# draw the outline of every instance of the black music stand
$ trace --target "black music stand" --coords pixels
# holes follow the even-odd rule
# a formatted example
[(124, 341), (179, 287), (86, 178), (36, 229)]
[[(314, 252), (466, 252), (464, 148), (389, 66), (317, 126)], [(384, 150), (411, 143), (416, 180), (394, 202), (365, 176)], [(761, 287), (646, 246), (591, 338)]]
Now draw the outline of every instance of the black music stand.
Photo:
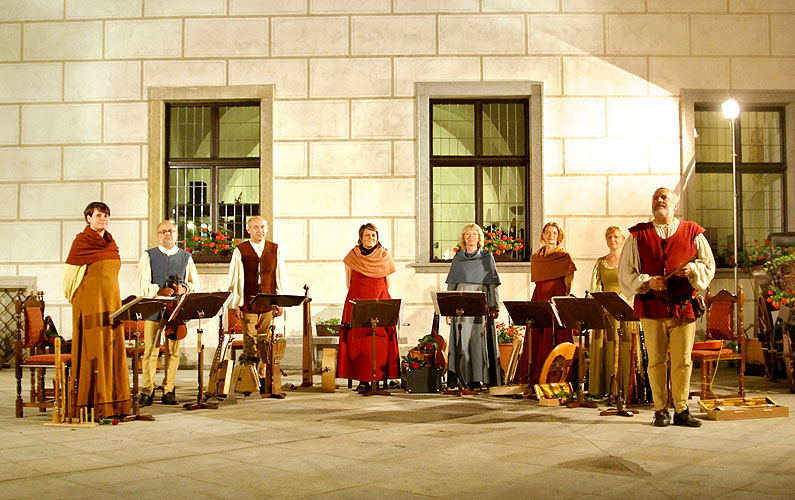
[[(388, 391), (378, 389), (378, 382), (376, 378), (376, 343), (377, 327), (394, 327), (398, 325), (400, 319), (401, 305), (401, 299), (373, 299), (363, 300), (359, 299), (350, 301), (353, 305), (351, 321), (351, 328), (371, 328), (372, 342), (372, 376), (371, 389), (361, 392), (365, 396), (380, 395), (387, 396), (391, 395)], [(388, 372), (388, 362), (384, 372)]]
[[(277, 370), (274, 358), (275, 325), (272, 321), (270, 326), (271, 336), (267, 343), (266, 351), (268, 354), (268, 360), (262, 360), (266, 366), (266, 372), (264, 388), (270, 392), (260, 392), (261, 398), (277, 398), (282, 399), (286, 397), (285, 393), (281, 391), (281, 371), (280, 366)], [(248, 307), (250, 311), (257, 314), (261, 314), (273, 311), (278, 307), (290, 307), (299, 305), (303, 303), (306, 297), (304, 296), (288, 295), (266, 294), (260, 293), (252, 298), (249, 302)]]
[[(158, 313), (161, 313), (160, 328), (164, 324), (165, 310), (169, 302), (175, 299), (165, 297), (157, 298), (136, 297), (122, 306), (122, 307), (110, 315), (110, 319), (115, 322), (120, 321), (141, 321)], [(133, 374), (133, 390), (131, 395), (133, 414), (124, 416), (119, 420), (126, 422), (137, 420), (150, 421), (155, 421), (154, 417), (148, 413), (140, 413), (138, 401), (139, 382), (138, 367), (138, 352), (139, 337), (137, 329), (133, 338), (134, 346), (132, 366)]]
[(621, 343), (622, 333), (621, 323), (627, 321), (636, 321), (632, 307), (615, 292), (594, 292), (590, 294), (610, 315), (618, 321), (617, 328), (617, 337), (614, 349), (615, 362), (618, 366), (618, 372), (616, 376), (617, 385), (615, 402), (616, 408), (611, 408), (600, 412), (600, 416), (608, 416), (613, 415), (631, 417), (639, 411), (631, 409), (625, 409), (624, 405), (625, 399), (624, 391), (623, 370), (621, 366)]
[(579, 339), (578, 354), (578, 381), (577, 400), (569, 403), (566, 407), (573, 408), (580, 407), (597, 408), (597, 404), (584, 400), (584, 374), (585, 370), (583, 332), (588, 330), (605, 328), (605, 321), (603, 309), (595, 299), (591, 298), (561, 297), (552, 297), (551, 301), (560, 322), (565, 328), (577, 330)]
[(197, 365), (198, 381), (197, 401), (195, 404), (187, 403), (182, 406), (187, 410), (204, 409), (218, 409), (218, 404), (204, 402), (203, 365), (203, 355), (204, 347), (202, 341), (202, 335), (201, 320), (214, 317), (219, 312), (230, 295), (229, 291), (217, 292), (194, 292), (183, 295), (168, 320), (186, 322), (190, 320), (198, 320), (197, 331), (197, 343), (198, 361)]
[[(453, 291), (443, 292), (431, 292), (436, 312), (441, 316), (454, 317), (455, 318), (485, 316), (485, 328), (489, 327), (490, 317), (485, 292), (479, 291)], [(457, 321), (457, 328), (453, 330), (456, 339), (452, 339), (456, 358), (456, 374), (458, 381), (458, 389), (454, 390), (448, 389), (443, 394), (460, 396), (465, 395), (477, 395), (480, 391), (468, 389), (464, 383), (462, 333), (461, 321)]]
[[(546, 301), (503, 301), (509, 316), (514, 324), (525, 324), (526, 328), (524, 342), (531, 342), (531, 332), (533, 328), (554, 328), (557, 324), (554, 311), (550, 302)], [(532, 356), (532, 342), (527, 347), (528, 359), (524, 361), (528, 368), (527, 390), (524, 395), (525, 398), (532, 396), (533, 392), (530, 383)]]

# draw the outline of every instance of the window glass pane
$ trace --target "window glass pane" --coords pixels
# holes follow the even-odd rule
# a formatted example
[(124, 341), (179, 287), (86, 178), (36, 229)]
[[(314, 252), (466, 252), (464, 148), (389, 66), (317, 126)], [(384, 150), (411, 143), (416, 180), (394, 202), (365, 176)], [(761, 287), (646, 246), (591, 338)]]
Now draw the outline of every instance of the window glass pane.
[(732, 177), (731, 173), (696, 173), (695, 177), (697, 197), (696, 221), (706, 229), (705, 235), (711, 245), (713, 252), (717, 252), (719, 246), (731, 244), (733, 240)]
[(224, 168), (219, 170), (218, 176), (219, 200), (219, 227), (229, 231), (237, 238), (245, 237), (245, 228), (248, 217), (259, 214), (259, 169), (253, 168)]
[(235, 106), (233, 107), (219, 107), (219, 157), (260, 157), (260, 133), (259, 106)]
[(511, 236), (526, 240), (525, 213), (525, 172), (524, 167), (484, 167), (482, 176), (483, 182), (483, 219), (484, 231), (499, 229)]
[(471, 104), (433, 104), (432, 109), (432, 120), (433, 124), (432, 139), (432, 156), (470, 156), (475, 154), (475, 133), (474, 112), (475, 106)]
[(756, 240), (760, 241), (766, 238), (769, 233), (783, 230), (782, 214), (783, 210), (782, 179), (782, 174), (762, 174), (753, 173), (741, 175), (742, 189), (742, 202), (743, 240), (746, 245)]
[(210, 212), (212, 177), (210, 168), (170, 168), (168, 175), (169, 179), (167, 217), (176, 223), (181, 239), (187, 239), (198, 235), (201, 225), (211, 228), (211, 221)]
[(482, 108), (483, 146), (483, 156), (503, 156), (507, 155), (520, 156), (525, 154), (525, 130), (524, 107), (518, 103), (494, 103), (490, 104), (483, 104)]
[(475, 221), (475, 200), (474, 169), (470, 167), (433, 167), (433, 185), (432, 189), (433, 197), (432, 207), (433, 219), (433, 252), (432, 259), (448, 259), (453, 257), (452, 247), (457, 246), (460, 232), (464, 225)]
[(731, 163), (732, 159), (731, 154), (731, 134), (729, 120), (725, 119), (721, 111), (695, 111), (695, 126), (697, 134), (695, 141), (695, 150), (696, 162)]
[(175, 106), (170, 106), (169, 154), (171, 158), (208, 158), (211, 154), (211, 108), (207, 106)]
[(776, 111), (751, 111), (741, 113), (740, 117), (741, 137), (741, 161), (747, 163), (781, 163), (781, 142), (780, 113)]

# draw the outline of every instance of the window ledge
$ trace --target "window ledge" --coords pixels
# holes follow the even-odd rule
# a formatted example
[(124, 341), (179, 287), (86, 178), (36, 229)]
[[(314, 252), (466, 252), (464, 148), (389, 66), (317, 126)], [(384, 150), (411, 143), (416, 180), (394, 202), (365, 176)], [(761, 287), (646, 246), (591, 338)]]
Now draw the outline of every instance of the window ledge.
[(195, 264), (200, 274), (213, 274), (226, 275), (229, 270), (229, 263), (202, 263), (200, 262)]
[[(413, 263), (408, 265), (408, 267), (413, 268), (417, 274), (429, 273), (427, 274), (435, 273), (433, 274), (445, 273), (449, 271), (451, 263), (447, 262), (441, 262), (439, 263)], [(530, 273), (530, 262), (496, 262), (498, 273)]]

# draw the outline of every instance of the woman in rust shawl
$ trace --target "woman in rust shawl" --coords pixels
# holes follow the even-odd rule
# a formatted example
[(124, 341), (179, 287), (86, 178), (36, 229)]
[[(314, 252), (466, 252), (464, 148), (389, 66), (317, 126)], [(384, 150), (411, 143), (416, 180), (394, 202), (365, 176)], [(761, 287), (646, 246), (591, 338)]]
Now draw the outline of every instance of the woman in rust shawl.
[(121, 306), (118, 278), (120, 259), (118, 247), (110, 233), (106, 231), (110, 215), (110, 208), (102, 202), (93, 202), (87, 206), (84, 215), (88, 224), (82, 232), (76, 235), (67, 258), (63, 279), (64, 293), (72, 304), (72, 351), (73, 361), (72, 376), (77, 378), (76, 395), (73, 408), (77, 410), (83, 407), (94, 409), (97, 418), (129, 414), (131, 405), (123, 329), (122, 325), (112, 326), (109, 315)]
[[(536, 301), (547, 301), (554, 296), (565, 296), (569, 295), (574, 272), (576, 268), (570, 256), (561, 246), (564, 236), (562, 228), (555, 222), (549, 222), (543, 226), (540, 240), (542, 244), (541, 248), (531, 256), (531, 281), (535, 283), (535, 287), (531, 300)], [(563, 342), (572, 342), (572, 330), (546, 328), (533, 330), (530, 337), (531, 342), (525, 341), (522, 354), (522, 359), (527, 360), (529, 347), (532, 351), (531, 365), (529, 369), (529, 381), (532, 385), (538, 382), (542, 366), (547, 357), (555, 346)], [(528, 365), (523, 361), (520, 365), (519, 375), (520, 379), (528, 377)]]
[[(395, 272), (394, 262), (387, 249), (378, 242), (378, 228), (370, 222), (360, 226), (358, 244), (344, 258), (348, 291), (344, 304), (342, 324), (350, 324), (353, 306), (349, 301), (359, 299), (391, 299), (388, 290), (390, 282), (389, 276)], [(369, 328), (352, 328), (343, 326), (340, 332), (337, 377), (361, 381), (357, 389), (369, 389), (369, 382), (373, 382), (372, 353), (372, 339)], [(399, 354), (396, 329), (379, 327), (376, 331), (376, 381), (386, 378), (399, 378)]]

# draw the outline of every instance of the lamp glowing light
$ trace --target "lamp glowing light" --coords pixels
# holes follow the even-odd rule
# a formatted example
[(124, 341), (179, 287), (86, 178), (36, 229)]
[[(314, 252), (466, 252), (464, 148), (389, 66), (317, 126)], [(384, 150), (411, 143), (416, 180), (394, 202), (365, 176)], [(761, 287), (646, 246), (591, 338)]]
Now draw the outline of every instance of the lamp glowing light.
[(726, 119), (736, 119), (739, 115), (740, 111), (738, 103), (734, 99), (730, 99), (721, 104), (723, 114)]

